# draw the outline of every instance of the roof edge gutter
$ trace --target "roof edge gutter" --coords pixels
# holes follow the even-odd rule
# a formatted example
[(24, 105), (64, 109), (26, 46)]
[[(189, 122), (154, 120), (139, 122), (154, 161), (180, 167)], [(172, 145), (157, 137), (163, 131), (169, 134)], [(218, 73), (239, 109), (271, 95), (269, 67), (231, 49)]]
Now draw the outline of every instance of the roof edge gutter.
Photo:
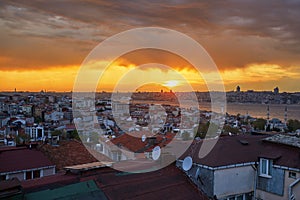
[(293, 187), (299, 183), (300, 183), (300, 178), (298, 178), (298, 179), (294, 181), (294, 182), (289, 185), (289, 200), (293, 200), (292, 195), (293, 197)]

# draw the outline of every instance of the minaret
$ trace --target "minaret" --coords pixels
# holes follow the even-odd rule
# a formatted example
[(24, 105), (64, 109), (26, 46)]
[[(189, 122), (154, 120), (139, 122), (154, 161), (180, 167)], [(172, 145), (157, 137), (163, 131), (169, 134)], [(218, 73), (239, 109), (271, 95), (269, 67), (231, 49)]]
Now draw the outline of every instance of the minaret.
[(287, 123), (287, 113), (288, 109), (287, 111), (287, 106), (285, 106), (285, 111), (284, 118), (285, 126)]
[(269, 104), (267, 107), (267, 122), (265, 126), (265, 130), (267, 131), (267, 129), (269, 126), (269, 120), (270, 116), (269, 109)]
[(269, 123), (270, 112), (269, 111), (269, 104), (267, 107), (267, 123)]

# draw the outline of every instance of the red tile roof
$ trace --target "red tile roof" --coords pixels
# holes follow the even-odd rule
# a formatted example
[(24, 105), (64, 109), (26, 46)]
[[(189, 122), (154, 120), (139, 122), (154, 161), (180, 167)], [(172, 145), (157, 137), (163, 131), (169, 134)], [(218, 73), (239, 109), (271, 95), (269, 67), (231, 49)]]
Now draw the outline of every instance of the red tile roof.
[[(60, 145), (58, 146), (53, 146), (49, 144), (45, 144), (40, 147), (40, 149), (56, 166), (58, 170), (64, 169), (63, 168), (63, 167), (94, 162), (97, 162), (98, 160), (103, 161), (111, 161), (107, 157), (95, 151), (91, 150), (89, 151), (93, 152), (93, 155), (89, 152), (81, 142), (76, 140), (72, 140), (68, 141), (60, 141)], [(94, 154), (96, 158), (93, 156)]]
[[(172, 139), (175, 135), (176, 134), (168, 133), (165, 135), (155, 134), (157, 135), (142, 134), (142, 132), (131, 132), (128, 134), (124, 134), (116, 138), (111, 140), (111, 142), (118, 146), (121, 146), (133, 152), (138, 152), (151, 151), (155, 146), (159, 146), (162, 147), (168, 144)], [(144, 135), (148, 136), (144, 142), (141, 139), (143, 135)], [(149, 141), (153, 139), (155, 139), (156, 140), (152, 143)]]
[(37, 168), (49, 166), (53, 166), (54, 164), (45, 156), (39, 151), (35, 149), (29, 149), (21, 147), (19, 148), (0, 148), (0, 172), (9, 172), (23, 170)]

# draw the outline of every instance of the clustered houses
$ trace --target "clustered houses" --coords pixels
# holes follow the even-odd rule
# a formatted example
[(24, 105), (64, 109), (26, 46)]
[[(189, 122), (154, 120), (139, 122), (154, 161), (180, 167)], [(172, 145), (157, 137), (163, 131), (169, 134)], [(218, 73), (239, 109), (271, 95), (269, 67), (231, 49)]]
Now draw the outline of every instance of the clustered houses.
[[(227, 102), (232, 103), (255, 103), (262, 104), (260, 103), (277, 104), (299, 104), (300, 100), (299, 95), (299, 93), (290, 93), (284, 92), (280, 93), (278, 88), (277, 87), (272, 91), (255, 91), (253, 90), (241, 91), (241, 89), (238, 85), (235, 91), (230, 91), (226, 92), (226, 96)], [(200, 103), (201, 102), (209, 102), (211, 101), (210, 92), (195, 92)], [(184, 92), (180, 94), (182, 98), (187, 99), (191, 99), (192, 93), (190, 92)]]
[(66, 94), (48, 93), (41, 92), (39, 93), (8, 93), (0, 96), (0, 145), (14, 146), (20, 144), (41, 141), (46, 141), (51, 139), (52, 134), (55, 130), (59, 130), (63, 132), (74, 131), (75, 128), (71, 129), (67, 127), (74, 126), (73, 121), (71, 99), (70, 95)]
[[(96, 101), (93, 99), (84, 99), (81, 101), (77, 100), (75, 106), (86, 108), (85, 113), (81, 118), (76, 118), (77, 122), (80, 121), (83, 126), (78, 126), (76, 130), (81, 131), (85, 130), (84, 126), (90, 123), (99, 125), (102, 129), (101, 133), (97, 130), (98, 135), (103, 134), (113, 138), (118, 136), (128, 131), (147, 130), (158, 133), (163, 133), (169, 131), (182, 134), (189, 133), (192, 138), (198, 123), (198, 116), (196, 108), (179, 108), (172, 92), (162, 92), (160, 93), (135, 93), (132, 97), (136, 97), (138, 101), (142, 101), (146, 99), (155, 100), (169, 100), (173, 105), (164, 105), (158, 106), (145, 103), (137, 103), (129, 105), (121, 101), (112, 103), (110, 99), (110, 93), (100, 93), (96, 95)], [(66, 93), (62, 94), (56, 93), (41, 93), (8, 93), (0, 96), (0, 144), (13, 146), (19, 143), (30, 141), (44, 141), (51, 138), (53, 131), (67, 132), (71, 132), (75, 130), (66, 128), (74, 125), (72, 107), (71, 93)], [(225, 124), (235, 129), (233, 130), (225, 130), (224, 134), (250, 133), (255, 129), (251, 124), (257, 120), (248, 115), (241, 115), (235, 116), (227, 114)], [(277, 119), (267, 120), (264, 130), (268, 129), (275, 130), (286, 131), (286, 122), (282, 122)], [(208, 122), (212, 113), (208, 111), (200, 111), (200, 123), (204, 124)], [(189, 93), (177, 94), (185, 98), (189, 98)], [(91, 133), (83, 133), (89, 141)], [(94, 105), (95, 110), (89, 110)], [(90, 114), (96, 112), (96, 117)], [(181, 124), (181, 129), (178, 128), (178, 124)], [(116, 118), (120, 119), (116, 122)]]
[[(82, 142), (91, 147), (89, 151), (99, 156), (100, 160), (106, 158), (115, 165), (119, 161), (141, 159), (153, 159), (152, 150), (158, 146), (162, 148), (168, 144), (175, 136), (177, 140), (190, 140), (198, 133), (202, 134), (210, 123), (214, 123), (210, 118), (215, 114), (208, 111), (200, 111), (195, 108), (179, 108), (176, 104), (168, 105), (164, 104), (159, 106), (142, 102), (127, 104), (122, 101), (111, 103), (109, 93), (102, 93), (102, 97), (96, 96), (96, 102), (93, 98), (88, 99), (76, 100), (75, 107), (84, 107), (83, 114), (79, 118), (75, 114), (73, 119), (71, 94), (41, 93), (31, 94), (25, 93), (0, 95), (0, 145), (13, 146), (23, 143), (23, 147), (6, 147), (0, 150), (0, 170), (1, 180), (17, 178), (23, 182), (31, 178), (37, 184), (43, 184), (38, 180), (51, 180), (54, 185), (57, 180), (45, 176), (57, 175), (54, 170), (57, 164), (60, 170), (66, 165), (85, 164), (94, 167), (78, 166), (69, 167), (69, 169), (81, 169), (80, 173), (95, 173), (90, 171), (96, 166), (94, 158), (79, 154), (76, 150), (84, 152), (85, 147), (79, 141), (60, 141), (59, 145), (55, 145), (54, 138), (57, 140), (64, 135), (70, 135), (77, 130), (81, 135)], [(191, 181), (198, 189), (199, 195), (205, 199), (245, 199), (300, 199), (300, 169), (299, 138), (287, 133), (276, 135), (252, 135), (257, 119), (247, 116), (235, 116), (226, 114), (225, 123), (223, 133), (210, 153), (202, 159), (197, 155), (203, 143), (203, 139), (196, 138), (184, 155), (176, 160), (176, 166), (182, 171), (177, 170), (174, 164), (168, 168), (174, 171), (174, 180), (182, 180), (181, 185), (186, 185), (185, 179)], [(267, 121), (271, 128), (281, 127), (283, 123), (275, 119)], [(157, 161), (175, 160), (175, 155), (166, 155), (162, 153)], [(188, 157), (192, 158), (192, 165), (188, 170), (184, 166), (184, 160)], [(147, 92), (147, 97), (163, 99), (163, 93), (152, 94)], [(94, 125), (94, 130), (90, 132), (85, 132), (85, 125)], [(167, 98), (174, 100), (172, 93), (168, 93)], [(40, 144), (40, 149), (32, 148), (36, 143)], [(69, 179), (69, 176), (59, 176), (61, 180)], [(211, 138), (206, 141), (214, 141), (218, 138)], [(134, 95), (140, 97), (143, 93), (138, 93)], [(102, 183), (105, 188), (109, 182)], [(221, 129), (215, 131), (221, 134)], [(80, 156), (79, 162), (75, 160)], [(198, 120), (200, 114), (200, 125)], [(76, 128), (74, 122), (78, 125)]]

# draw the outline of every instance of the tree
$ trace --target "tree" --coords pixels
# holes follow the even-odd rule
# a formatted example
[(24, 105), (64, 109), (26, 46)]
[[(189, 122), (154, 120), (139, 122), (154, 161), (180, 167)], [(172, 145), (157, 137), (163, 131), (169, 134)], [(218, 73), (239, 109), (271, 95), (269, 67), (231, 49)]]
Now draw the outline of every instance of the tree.
[(51, 134), (53, 136), (61, 136), (62, 135), (62, 131), (58, 130), (54, 130)]
[(210, 123), (209, 121), (206, 123), (200, 123), (197, 129), (195, 130), (197, 130), (195, 137), (200, 137), (202, 139), (207, 138), (205, 137), (210, 138), (215, 138), (213, 137), (218, 136), (218, 132), (219, 126), (217, 124), (213, 123)]
[(195, 137), (201, 137), (199, 138), (204, 139), (208, 130), (209, 124), (209, 122), (205, 123), (200, 123), (199, 126), (194, 130), (196, 130), (195, 133)]
[(207, 132), (206, 137), (209, 138), (215, 138), (213, 137), (219, 136), (218, 133), (219, 126), (217, 124), (213, 123), (209, 123), (208, 131)]
[(71, 139), (75, 139), (80, 140), (79, 134), (78, 134), (77, 130), (72, 130), (74, 131), (69, 132), (69, 138)]
[(224, 125), (223, 130), (224, 133), (230, 133), (228, 132), (235, 134), (237, 134), (241, 131), (237, 128), (235, 128), (229, 125)]
[(256, 119), (255, 121), (253, 121), (252, 125), (255, 130), (264, 130), (265, 129), (266, 121), (266, 120), (262, 118), (260, 118)]
[(30, 136), (24, 133), (19, 133), (19, 134), (16, 138), (16, 143), (19, 144), (24, 144), (30, 141)]
[(288, 129), (290, 132), (294, 132), (298, 129), (300, 129), (300, 121), (296, 119), (294, 120), (290, 119), (289, 121), (288, 119), (287, 125)]

